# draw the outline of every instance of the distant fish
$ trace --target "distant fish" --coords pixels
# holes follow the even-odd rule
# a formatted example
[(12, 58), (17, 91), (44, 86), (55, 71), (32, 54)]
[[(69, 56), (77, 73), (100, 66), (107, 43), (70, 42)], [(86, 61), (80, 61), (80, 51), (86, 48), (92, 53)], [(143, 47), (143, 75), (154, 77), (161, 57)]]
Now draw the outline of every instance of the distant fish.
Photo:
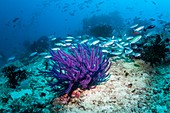
[(36, 55), (37, 53), (38, 52), (34, 52), (32, 53), (28, 56), (32, 57)]
[(78, 36), (75, 38), (80, 39), (82, 38), (82, 36)]
[(136, 57), (141, 57), (141, 53), (134, 53), (133, 56)]
[(14, 18), (12, 22), (14, 23), (20, 19), (17, 17), (15, 19)]
[(109, 51), (107, 50), (102, 50), (103, 53), (109, 53)]
[(107, 47), (113, 44), (114, 42), (114, 40), (110, 40), (110, 41), (105, 43), (104, 45), (103, 43), (103, 47)]
[(104, 3), (104, 1), (102, 1), (97, 4), (100, 5)]
[(143, 30), (146, 31), (148, 29), (152, 29), (156, 26), (155, 25), (151, 25), (147, 27)]
[(157, 5), (155, 1), (150, 1), (155, 5)]
[(43, 58), (48, 59), (52, 57), (51, 55), (48, 55)]
[(117, 43), (116, 44), (119, 48), (123, 49), (125, 48), (121, 45)]
[(101, 40), (96, 40), (89, 45), (95, 45), (99, 43), (100, 41)]
[(69, 46), (73, 43), (65, 43), (66, 46)]
[(141, 26), (133, 30), (137, 32), (145, 28), (143, 27), (145, 26)]
[(148, 20), (155, 21), (155, 19), (153, 18), (151, 18)]
[(56, 46), (63, 46), (63, 43), (55, 43)]
[(14, 56), (10, 57), (6, 60), (8, 61), (12, 61), (15, 60), (16, 57)]
[(39, 53), (38, 55), (43, 56), (50, 54), (46, 52), (41, 52), (43, 53)]
[(138, 26), (138, 24), (134, 24), (136, 25), (133, 25), (129, 28), (133, 28), (132, 29)]
[(128, 55), (132, 53), (134, 51), (131, 49), (126, 49), (125, 52), (126, 55)]
[(64, 41), (66, 42), (72, 42), (72, 39), (68, 39), (66, 40)]
[(60, 48), (52, 48), (51, 50), (55, 51), (60, 50)]
[(142, 38), (142, 35), (139, 35), (135, 37), (129, 42), (132, 44), (136, 43), (138, 41)]
[(68, 39), (74, 39), (74, 37), (70, 36), (65, 37)]
[(115, 38), (114, 34), (111, 39), (113, 40)]
[(110, 54), (116, 56), (121, 55), (123, 53), (119, 51), (115, 52), (111, 52)]
[(88, 42), (88, 39), (86, 39), (82, 41), (81, 40), (80, 44), (84, 44), (84, 43)]
[(56, 37), (54, 37), (50, 40), (55, 41), (56, 39)]
[(102, 41), (106, 41), (107, 39), (102, 37), (98, 37), (98, 39)]
[(130, 40), (134, 38), (133, 36), (130, 36), (126, 38), (126, 40)]
[(129, 45), (129, 43), (127, 42), (123, 44), (124, 47)]
[(120, 42), (120, 45), (124, 45), (126, 43), (124, 42)]

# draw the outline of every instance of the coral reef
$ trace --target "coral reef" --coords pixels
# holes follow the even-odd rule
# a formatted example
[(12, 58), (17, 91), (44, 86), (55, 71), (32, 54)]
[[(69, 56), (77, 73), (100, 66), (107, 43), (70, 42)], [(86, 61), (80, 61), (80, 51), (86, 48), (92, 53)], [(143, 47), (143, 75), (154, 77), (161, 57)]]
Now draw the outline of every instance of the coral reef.
[(163, 63), (166, 59), (167, 54), (169, 54), (169, 47), (168, 49), (169, 40), (168, 38), (164, 39), (161, 38), (161, 35), (158, 34), (152, 38), (155, 38), (155, 40), (150, 43), (152, 44), (145, 44), (143, 48), (144, 48), (143, 51), (142, 55), (142, 59), (147, 62), (151, 62), (150, 63), (152, 66), (158, 64)]
[(120, 11), (115, 11), (111, 12), (107, 14), (96, 15), (92, 15), (92, 17), (86, 18), (84, 18), (82, 22), (83, 26), (83, 30), (86, 34), (90, 34), (88, 33), (89, 29), (93, 26), (102, 25), (111, 25), (111, 27), (115, 30), (119, 32), (120, 28), (122, 28), (124, 24), (123, 18), (122, 17), (119, 12)]
[[(165, 76), (155, 74), (153, 69), (152, 67), (148, 65), (150, 69), (151, 70), (144, 70), (140, 68), (142, 67), (136, 67), (134, 62), (124, 62), (120, 60), (119, 61), (113, 62), (111, 67), (109, 71), (111, 75), (108, 81), (103, 83), (103, 84), (96, 86), (96, 88), (89, 90), (84, 91), (81, 94), (79, 99), (75, 99), (71, 101), (70, 101), (68, 105), (65, 105), (59, 108), (58, 103), (53, 103), (54, 105), (53, 109), (55, 113), (56, 112), (62, 113), (67, 112), (73, 112), (77, 113), (81, 112), (90, 113), (97, 113), (101, 112), (114, 113), (148, 113), (156, 112), (155, 113), (163, 112), (167, 113), (170, 109), (169, 98), (170, 94), (168, 93), (169, 89), (169, 83), (167, 83), (170, 78), (170, 74), (165, 74)], [(137, 61), (139, 62), (143, 65), (147, 65), (146, 63), (141, 60), (142, 61)]]
[(57, 50), (59, 51), (55, 52), (52, 50), (50, 50), (50, 52), (52, 56), (52, 58), (51, 58), (53, 62), (52, 69), (51, 68), (50, 72), (45, 72), (49, 75), (53, 77), (52, 78), (50, 82), (49, 80), (50, 86), (55, 90), (53, 91), (57, 91), (60, 96), (65, 94), (70, 95), (71, 95), (72, 92), (78, 88), (85, 89), (89, 89), (93, 86), (97, 84), (106, 80), (110, 76), (107, 73), (111, 65), (108, 58), (102, 54), (102, 52), (99, 46), (95, 46), (91, 48), (88, 45), (84, 44), (82, 45), (78, 45), (78, 46), (74, 48), (72, 46), (70, 49), (70, 53), (72, 54), (67, 54), (63, 51), (61, 50)]
[(43, 36), (41, 37), (36, 41), (35, 41), (32, 43), (31, 43), (27, 41), (24, 42), (24, 45), (29, 52), (36, 52), (34, 51), (39, 52), (43, 52), (48, 49), (49, 45), (48, 37), (47, 36)]
[(99, 37), (108, 37), (112, 36), (112, 32), (113, 30), (112, 26), (108, 25), (99, 25), (95, 26), (90, 29), (90, 33), (92, 36)]
[(18, 83), (25, 79), (27, 78), (27, 74), (26, 70), (25, 70), (13, 65), (9, 65), (11, 66), (4, 67), (2, 70), (3, 74), (4, 72), (4, 77), (5, 75), (8, 79), (8, 82), (11, 88), (17, 88), (15, 87), (20, 84)]

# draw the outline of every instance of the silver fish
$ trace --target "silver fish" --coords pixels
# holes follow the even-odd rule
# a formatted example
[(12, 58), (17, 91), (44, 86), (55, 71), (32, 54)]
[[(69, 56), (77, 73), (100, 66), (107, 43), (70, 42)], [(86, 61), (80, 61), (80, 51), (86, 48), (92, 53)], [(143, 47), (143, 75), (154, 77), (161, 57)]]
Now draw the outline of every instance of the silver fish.
[(99, 43), (100, 41), (101, 40), (97, 40), (93, 42), (89, 45), (95, 45)]
[(102, 50), (103, 53), (109, 53), (109, 51), (107, 50)]
[(124, 42), (120, 42), (120, 45), (124, 45), (126, 43)]
[(132, 29), (138, 26), (138, 24), (134, 24), (136, 25), (133, 25), (129, 28), (133, 28)]
[(46, 52), (41, 52), (43, 53), (39, 53), (38, 55), (43, 56), (50, 54)]
[(135, 43), (141, 39), (142, 37), (142, 35), (139, 35), (135, 37), (130, 41), (131, 44)]
[(48, 59), (52, 57), (51, 55), (48, 55), (43, 58)]
[(125, 48), (123, 46), (117, 43), (116, 44), (117, 46), (122, 49)]
[(68, 39), (66, 40), (64, 41), (66, 42), (72, 42), (72, 39)]
[(112, 41), (106, 42), (107, 43), (103, 44), (103, 47), (107, 47), (113, 44), (114, 42), (114, 40), (110, 40)]
[(120, 38), (118, 38), (117, 41), (120, 42), (123, 40)]
[(110, 54), (116, 56), (121, 55), (123, 53), (119, 51), (115, 52), (111, 52)]
[(111, 39), (113, 40), (115, 38), (114, 34)]
[(125, 51), (126, 56), (127, 55), (132, 53), (134, 51), (132, 49), (128, 49), (126, 50)]
[(11, 57), (10, 57), (6, 60), (9, 61), (15, 60), (15, 58), (17, 57), (13, 56)]
[(58, 38), (55, 37), (50, 40), (54, 41)]
[(102, 41), (106, 41), (106, 38), (100, 37), (97, 38)]
[(60, 50), (60, 48), (52, 48), (51, 50), (55, 51)]
[(67, 43), (63, 44), (62, 48), (63, 47), (70, 46), (72, 43)]
[(80, 39), (82, 38), (82, 36), (78, 36), (75, 38)]
[(135, 58), (136, 57), (140, 57), (141, 55), (141, 53), (134, 53)]
[(38, 52), (34, 52), (32, 53), (28, 56), (32, 57), (36, 55), (37, 53)]
[(74, 39), (74, 37), (70, 36), (65, 37), (68, 39)]
[(130, 44), (126, 42), (126, 43), (123, 44), (124, 47), (129, 45)]
[(80, 44), (84, 44), (84, 43), (88, 42), (88, 39), (86, 39), (82, 41), (81, 40)]
[(63, 46), (63, 43), (55, 43), (56, 46)]
[(137, 32), (143, 29), (144, 27), (145, 26), (141, 26), (133, 30)]
[(134, 38), (133, 36), (130, 36), (126, 38), (126, 40), (130, 40)]

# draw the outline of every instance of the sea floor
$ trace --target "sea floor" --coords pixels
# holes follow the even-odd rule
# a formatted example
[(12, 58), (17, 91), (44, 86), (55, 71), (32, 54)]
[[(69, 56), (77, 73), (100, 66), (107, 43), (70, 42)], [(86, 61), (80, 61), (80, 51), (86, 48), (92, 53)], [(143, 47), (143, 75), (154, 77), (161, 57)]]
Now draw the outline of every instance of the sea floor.
[(170, 69), (170, 67), (161, 67), (154, 69), (144, 62), (140, 60), (134, 61), (136, 62), (131, 62), (127, 63), (120, 60), (121, 61), (114, 62), (110, 70), (110, 75), (111, 73), (110, 79), (106, 82), (102, 84), (97, 86), (96, 88), (84, 91), (79, 99), (75, 98), (74, 98), (70, 101), (68, 105), (64, 105), (62, 109), (57, 109), (56, 107), (57, 112), (64, 113), (119, 113), (166, 113), (170, 112), (170, 70), (168, 72), (164, 71)]
[[(0, 81), (0, 113), (21, 113), (26, 112), (57, 113), (170, 113), (170, 64), (168, 65), (159, 66), (155, 68), (153, 68), (148, 64), (141, 60), (137, 60), (129, 62), (126, 62), (122, 60), (113, 61), (112, 66), (109, 72), (111, 76), (108, 81), (104, 82), (92, 89), (83, 91), (79, 89), (80, 97), (72, 97), (69, 103), (64, 105), (58, 104), (56, 101), (55, 93), (51, 92), (47, 84), (46, 77), (39, 75), (37, 68), (44, 69), (44, 60), (40, 59), (36, 59), (36, 62), (27, 65), (26, 70), (32, 73), (29, 77), (20, 84), (16, 89), (12, 89), (7, 86), (7, 80), (1, 72)], [(22, 62), (17, 62), (16, 65), (22, 65)]]

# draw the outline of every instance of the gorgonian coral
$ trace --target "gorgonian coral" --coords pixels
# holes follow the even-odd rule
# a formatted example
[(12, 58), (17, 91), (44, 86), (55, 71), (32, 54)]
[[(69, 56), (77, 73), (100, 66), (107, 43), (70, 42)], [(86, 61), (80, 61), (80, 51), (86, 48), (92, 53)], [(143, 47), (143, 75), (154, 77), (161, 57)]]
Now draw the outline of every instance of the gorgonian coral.
[(70, 47), (70, 51), (69, 49), (70, 54), (68, 54), (61, 50), (59, 50), (56, 52), (55, 52), (52, 50), (50, 50), (51, 55), (52, 57), (51, 58), (53, 62), (52, 69), (48, 72), (46, 73), (51, 76), (52, 76), (53, 79), (50, 81), (49, 82), (52, 88), (59, 93), (60, 96), (66, 94), (71, 95), (71, 94), (74, 90), (78, 88), (85, 89), (90, 89), (92, 85), (93, 86), (94, 86), (101, 82), (106, 81), (109, 76), (109, 74), (106, 74), (109, 69), (111, 65), (108, 58), (102, 54), (102, 52), (99, 46), (90, 47), (85, 44), (81, 45), (76, 46), (78, 47)]

